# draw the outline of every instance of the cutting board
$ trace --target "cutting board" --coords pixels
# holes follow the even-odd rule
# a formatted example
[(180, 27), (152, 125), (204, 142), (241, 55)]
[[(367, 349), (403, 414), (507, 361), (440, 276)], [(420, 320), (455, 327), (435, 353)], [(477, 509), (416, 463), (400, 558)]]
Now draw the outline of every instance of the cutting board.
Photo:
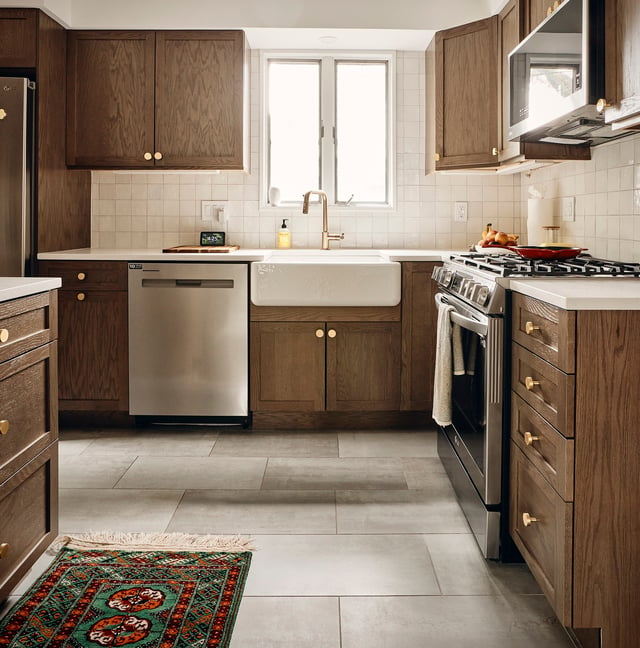
[(163, 249), (163, 253), (227, 253), (231, 251), (235, 251), (239, 249), (239, 245), (210, 246), (190, 245), (181, 245)]

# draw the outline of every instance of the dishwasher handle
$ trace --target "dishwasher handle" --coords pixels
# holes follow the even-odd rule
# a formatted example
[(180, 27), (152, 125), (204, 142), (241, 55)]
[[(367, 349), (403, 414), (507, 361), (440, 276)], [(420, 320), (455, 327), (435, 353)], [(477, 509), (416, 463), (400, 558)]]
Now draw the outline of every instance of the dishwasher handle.
[(149, 278), (143, 278), (141, 283), (142, 287), (185, 287), (208, 288), (234, 288), (234, 279), (171, 279)]

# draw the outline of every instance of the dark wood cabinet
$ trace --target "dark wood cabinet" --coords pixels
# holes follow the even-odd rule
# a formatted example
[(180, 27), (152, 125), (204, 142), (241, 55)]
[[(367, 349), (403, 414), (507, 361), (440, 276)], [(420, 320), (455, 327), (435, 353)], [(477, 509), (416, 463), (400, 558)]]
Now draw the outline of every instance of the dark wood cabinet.
[(0, 14), (0, 68), (35, 68), (37, 61), (37, 45), (38, 11), (34, 9), (1, 9)]
[(248, 129), (245, 96), (246, 72), (244, 32), (235, 30), (214, 31), (69, 31), (68, 36), (67, 165), (100, 168), (189, 168), (246, 169), (248, 149)]
[(0, 303), (0, 328), (6, 341), (0, 343), (0, 601), (5, 599), (58, 534), (58, 493), (57, 450), (58, 428), (57, 391), (57, 294), (53, 291)]
[(96, 410), (120, 412), (128, 412), (128, 315), (127, 264), (123, 262), (105, 262), (47, 261), (40, 264), (42, 275), (62, 277), (63, 284), (59, 294), (59, 393), (60, 411), (79, 411)]

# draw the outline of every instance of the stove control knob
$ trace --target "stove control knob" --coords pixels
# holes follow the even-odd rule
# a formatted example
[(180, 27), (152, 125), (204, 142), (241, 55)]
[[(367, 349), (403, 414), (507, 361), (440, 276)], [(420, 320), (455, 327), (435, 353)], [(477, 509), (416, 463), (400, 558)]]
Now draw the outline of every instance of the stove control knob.
[(451, 270), (445, 269), (442, 273), (441, 279), (441, 283), (446, 286), (448, 286), (451, 280), (453, 274)]
[(490, 294), (490, 289), (486, 286), (480, 286), (476, 294), (475, 301), (480, 305), (485, 305), (488, 299)]
[(474, 280), (469, 280), (467, 284), (465, 292), (465, 296), (470, 299), (473, 299), (473, 295), (475, 291), (477, 284)]

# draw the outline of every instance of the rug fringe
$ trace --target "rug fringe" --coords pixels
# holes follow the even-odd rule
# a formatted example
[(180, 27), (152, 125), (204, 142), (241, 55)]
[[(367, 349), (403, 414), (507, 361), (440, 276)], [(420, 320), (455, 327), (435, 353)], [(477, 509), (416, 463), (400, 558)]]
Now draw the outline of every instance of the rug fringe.
[(196, 535), (181, 533), (133, 533), (102, 531), (76, 535), (60, 535), (49, 548), (49, 552), (55, 553), (63, 547), (75, 549), (118, 549), (130, 551), (144, 551), (157, 549), (170, 548), (177, 551), (211, 551), (230, 552), (255, 551), (252, 539), (239, 536)]

